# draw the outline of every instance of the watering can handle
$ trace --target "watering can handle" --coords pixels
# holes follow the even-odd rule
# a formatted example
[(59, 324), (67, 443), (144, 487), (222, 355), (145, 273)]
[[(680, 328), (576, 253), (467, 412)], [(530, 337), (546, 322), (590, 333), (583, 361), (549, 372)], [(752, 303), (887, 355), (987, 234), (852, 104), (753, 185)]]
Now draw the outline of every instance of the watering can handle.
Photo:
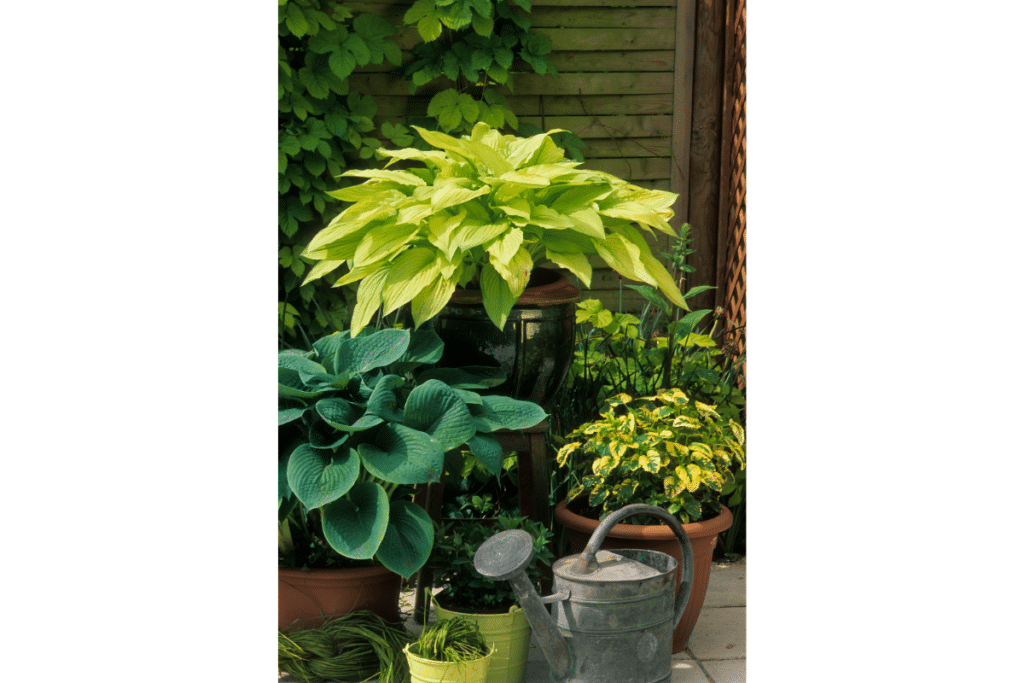
[[(681, 620), (692, 590), (694, 573), (694, 559), (690, 542), (677, 518), (662, 508), (643, 504), (631, 504), (611, 513), (601, 522), (590, 538), (580, 558), (582, 564), (596, 568), (596, 554), (609, 531), (622, 520), (631, 516), (641, 514), (653, 515), (666, 520), (674, 532), (682, 552), (681, 578), (675, 604), (673, 627)], [(587, 573), (584, 568), (581, 573)]]

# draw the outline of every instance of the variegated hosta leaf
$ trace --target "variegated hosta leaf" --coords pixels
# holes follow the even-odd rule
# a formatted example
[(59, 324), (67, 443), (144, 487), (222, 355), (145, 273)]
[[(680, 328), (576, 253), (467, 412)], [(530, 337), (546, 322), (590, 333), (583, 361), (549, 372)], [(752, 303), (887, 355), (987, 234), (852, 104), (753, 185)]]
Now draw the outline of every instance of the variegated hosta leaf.
[(379, 310), (383, 299), (384, 286), (391, 269), (391, 264), (387, 264), (377, 271), (367, 276), (360, 282), (357, 292), (357, 302), (353, 309), (351, 327), (351, 335), (356, 337), (372, 319), (373, 315)]
[(503, 329), (508, 315), (518, 296), (513, 293), (505, 279), (500, 275), (493, 265), (489, 263), (483, 266), (480, 279), (483, 304), (490, 319), (499, 329)]
[(591, 284), (592, 274), (592, 268), (587, 257), (580, 253), (575, 253), (557, 252), (547, 249), (545, 253), (546, 258), (557, 265), (568, 270), (578, 277), (585, 287), (589, 288)]
[(424, 288), (440, 274), (441, 259), (435, 250), (423, 247), (414, 247), (401, 253), (393, 263), (385, 284), (382, 303), (383, 315), (388, 315), (399, 307), (409, 302)]

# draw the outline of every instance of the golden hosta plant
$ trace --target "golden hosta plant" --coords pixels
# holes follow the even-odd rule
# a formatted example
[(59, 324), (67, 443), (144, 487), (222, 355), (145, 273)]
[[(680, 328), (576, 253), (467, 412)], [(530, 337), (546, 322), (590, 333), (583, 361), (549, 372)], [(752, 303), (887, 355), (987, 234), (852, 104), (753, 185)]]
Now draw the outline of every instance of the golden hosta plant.
[(608, 401), (600, 419), (580, 426), (566, 438), (574, 439), (559, 450), (556, 461), (576, 476), (578, 482), (568, 493), (570, 502), (588, 492), (588, 504), (606, 514), (632, 503), (644, 503), (662, 507), (685, 523), (705, 519), (718, 514), (723, 486), (734, 481), (733, 469), (745, 467), (744, 429), (733, 420), (724, 421), (711, 405), (691, 401), (679, 388), (659, 391), (654, 397), (635, 398), (623, 393)]
[[(676, 194), (640, 188), (604, 172), (579, 169), (548, 136), (558, 130), (525, 138), (501, 134), (483, 122), (477, 123), (470, 135), (459, 138), (415, 128), (433, 150), (403, 149), (378, 151), (391, 158), (382, 170), (353, 170), (343, 174), (367, 179), (360, 184), (332, 192), (330, 196), (353, 203), (314, 237), (302, 255), (318, 262), (307, 276), (306, 283), (346, 264), (349, 270), (334, 286), (359, 283), (350, 334), (355, 337), (379, 309), (386, 315), (409, 302), (416, 327), (439, 313), (457, 287), (479, 288), (489, 318), (501, 329), (514, 302), (524, 290), (536, 263), (549, 261), (574, 273), (589, 288), (592, 273), (588, 257), (595, 254), (623, 277), (653, 285), (678, 306), (689, 310), (671, 275), (651, 252), (642, 232), (676, 235), (669, 223)], [(387, 170), (397, 160), (422, 164), (405, 170)]]

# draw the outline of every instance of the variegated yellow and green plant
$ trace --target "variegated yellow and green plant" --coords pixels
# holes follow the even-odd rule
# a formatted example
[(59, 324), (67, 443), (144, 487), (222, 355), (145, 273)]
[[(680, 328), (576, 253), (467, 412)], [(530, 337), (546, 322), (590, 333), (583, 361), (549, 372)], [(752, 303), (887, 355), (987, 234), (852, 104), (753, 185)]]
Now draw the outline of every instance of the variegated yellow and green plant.
[[(435, 149), (378, 150), (390, 159), (382, 170), (352, 170), (343, 175), (367, 178), (363, 183), (330, 193), (333, 197), (352, 203), (312, 239), (302, 255), (318, 262), (307, 276), (307, 283), (345, 265), (349, 268), (334, 286), (359, 284), (350, 330), (356, 336), (380, 310), (384, 316), (409, 303), (416, 327), (440, 313), (458, 287), (479, 288), (488, 317), (501, 329), (514, 302), (523, 293), (535, 265), (549, 261), (572, 272), (588, 287), (592, 273), (589, 257), (596, 256), (625, 278), (654, 286), (673, 303), (687, 310), (686, 302), (670, 274), (652, 253), (643, 233), (676, 235), (669, 223), (676, 194), (640, 188), (605, 172), (579, 169), (551, 139), (556, 130), (526, 138), (503, 134), (480, 121), (469, 135), (458, 138), (416, 127), (420, 136)], [(397, 162), (404, 162), (405, 170), (387, 168)]]
[(586, 502), (603, 515), (632, 503), (644, 503), (661, 507), (686, 523), (712, 517), (720, 513), (723, 488), (735, 481), (733, 470), (745, 467), (745, 437), (743, 427), (733, 420), (724, 420), (712, 405), (691, 401), (679, 388), (669, 388), (651, 397), (635, 398), (623, 393), (609, 400), (599, 419), (582, 425), (567, 437), (573, 439), (559, 450), (556, 462), (576, 476), (576, 484), (568, 491), (569, 502), (587, 495)]

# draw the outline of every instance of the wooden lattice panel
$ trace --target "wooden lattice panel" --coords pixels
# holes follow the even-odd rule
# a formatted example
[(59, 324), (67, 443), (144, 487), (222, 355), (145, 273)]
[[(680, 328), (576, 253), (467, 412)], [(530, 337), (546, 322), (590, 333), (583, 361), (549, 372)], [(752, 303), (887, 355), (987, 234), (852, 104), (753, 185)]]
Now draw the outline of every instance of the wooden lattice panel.
[(723, 156), (722, 231), (727, 245), (719, 260), (720, 295), (717, 304), (723, 308), (731, 326), (739, 328), (727, 341), (737, 355), (745, 354), (746, 235), (745, 201), (746, 187), (745, 165), (746, 157), (746, 144), (745, 31), (746, 25), (745, 0), (728, 0), (726, 21), (726, 61), (724, 110), (727, 135), (723, 145)]

